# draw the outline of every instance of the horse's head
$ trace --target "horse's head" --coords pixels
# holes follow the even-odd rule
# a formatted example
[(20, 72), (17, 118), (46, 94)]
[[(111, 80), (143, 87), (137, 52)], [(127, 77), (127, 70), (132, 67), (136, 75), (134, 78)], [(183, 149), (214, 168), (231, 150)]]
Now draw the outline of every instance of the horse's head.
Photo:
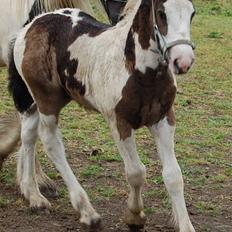
[(159, 47), (165, 58), (169, 60), (169, 65), (172, 71), (176, 74), (183, 74), (188, 72), (194, 62), (194, 58), (195, 59), (193, 50), (195, 45), (191, 42), (190, 35), (190, 28), (191, 22), (195, 12), (193, 4), (191, 0), (153, 0), (153, 7), (154, 12), (153, 16), (156, 23), (155, 30), (156, 39), (159, 41)]

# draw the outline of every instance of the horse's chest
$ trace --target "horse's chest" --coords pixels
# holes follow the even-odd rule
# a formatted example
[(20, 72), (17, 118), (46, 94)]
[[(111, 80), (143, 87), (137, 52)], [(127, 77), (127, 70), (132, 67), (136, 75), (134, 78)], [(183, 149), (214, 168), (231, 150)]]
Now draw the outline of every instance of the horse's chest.
[(173, 103), (175, 96), (176, 92), (176, 88), (174, 85), (173, 78), (169, 72), (155, 72), (151, 70), (149, 70), (144, 74), (137, 72), (130, 77), (127, 83), (122, 92), (122, 98), (118, 104), (116, 108), (116, 113), (118, 118), (124, 120), (129, 123), (132, 128), (136, 129), (143, 126), (150, 126), (157, 122), (167, 114)]

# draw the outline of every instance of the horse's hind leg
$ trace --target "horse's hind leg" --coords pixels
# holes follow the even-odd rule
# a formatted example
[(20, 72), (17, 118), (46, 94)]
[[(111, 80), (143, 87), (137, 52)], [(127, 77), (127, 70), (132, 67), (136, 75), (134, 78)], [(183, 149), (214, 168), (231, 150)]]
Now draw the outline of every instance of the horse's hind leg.
[[(35, 172), (37, 183), (42, 194), (47, 197), (57, 197), (58, 195), (58, 194), (55, 183), (45, 174), (41, 167), (39, 159), (35, 157), (35, 166), (34, 164), (32, 168), (35, 168)], [(22, 178), (24, 166), (24, 158), (23, 154), (24, 154), (23, 146), (22, 145), (18, 153), (17, 168), (17, 183), (20, 185)], [(24, 120), (25, 122), (25, 116), (23, 116)]]
[(35, 146), (38, 135), (38, 131), (39, 117), (38, 111), (34, 111), (36, 112), (30, 113), (26, 112), (22, 114), (21, 120), (21, 138), (22, 144), (19, 152), (18, 165), (18, 180), (20, 185), (21, 191), (24, 195), (26, 199), (30, 201), (30, 207), (34, 209), (41, 208), (49, 208), (50, 204), (44, 196), (40, 193), (36, 179), (35, 172)]
[(45, 149), (49, 157), (55, 165), (57, 169), (60, 173), (66, 184), (68, 188), (72, 205), (81, 215), (80, 222), (92, 227), (94, 227), (98, 225), (100, 221), (100, 217), (93, 208), (86, 193), (77, 180), (70, 167), (68, 163), (66, 158), (65, 151), (62, 141), (60, 132), (57, 125), (57, 117), (53, 115), (47, 116), (43, 114), (40, 114), (40, 122), (39, 129), (40, 137), (43, 143)]
[[(54, 198), (58, 196), (58, 194), (57, 189), (55, 184), (44, 172), (41, 167), (39, 159), (35, 157), (35, 166), (32, 168), (36, 168), (35, 169), (36, 180), (40, 191), (45, 197), (49, 197)], [(21, 147), (18, 153), (17, 170), (17, 182), (20, 186), (21, 179), (22, 180), (23, 167), (24, 163), (23, 165), (24, 158), (22, 154), (24, 153), (23, 151), (23, 147)]]

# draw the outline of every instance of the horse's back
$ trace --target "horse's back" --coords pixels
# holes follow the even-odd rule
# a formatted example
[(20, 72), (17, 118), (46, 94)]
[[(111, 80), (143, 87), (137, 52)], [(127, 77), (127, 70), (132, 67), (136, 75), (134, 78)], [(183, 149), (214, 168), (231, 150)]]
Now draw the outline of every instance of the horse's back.
[(62, 71), (62, 66), (70, 60), (70, 55), (68, 50), (69, 46), (75, 42), (78, 38), (85, 34), (91, 37), (98, 35), (109, 27), (108, 25), (99, 22), (89, 15), (83, 12), (78, 9), (64, 9), (53, 12), (55, 13), (48, 13), (40, 16), (36, 19), (28, 26), (22, 31), (22, 35), (19, 43), (25, 43), (25, 45), (16, 47), (16, 49), (20, 49), (24, 46), (24, 53), (28, 55), (23, 57), (28, 57), (29, 61), (36, 60), (43, 58), (46, 59), (49, 51), (54, 50), (58, 67), (58, 71), (61, 75), (63, 70)]
[[(57, 114), (62, 107), (72, 98), (83, 104), (83, 97), (85, 93), (85, 86), (75, 77), (78, 67), (78, 58), (73, 58), (70, 53), (69, 48), (77, 39), (83, 35), (91, 37), (97, 36), (108, 28), (108, 26), (97, 21), (92, 17), (77, 9), (64, 9), (52, 13), (48, 13), (38, 17), (30, 24), (23, 29), (17, 38), (14, 53), (15, 54), (16, 66), (23, 79), (29, 87), (32, 94), (37, 103), (41, 102), (40, 110), (47, 114)], [(53, 105), (49, 109), (49, 105)]]

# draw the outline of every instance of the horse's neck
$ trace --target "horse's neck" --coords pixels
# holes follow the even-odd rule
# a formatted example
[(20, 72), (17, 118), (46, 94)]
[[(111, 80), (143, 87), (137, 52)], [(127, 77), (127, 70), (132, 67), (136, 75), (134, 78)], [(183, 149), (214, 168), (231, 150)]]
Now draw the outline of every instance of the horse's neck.
[(153, 25), (151, 11), (150, 1), (141, 1), (136, 12), (134, 15), (132, 23), (129, 30), (126, 43), (125, 54), (127, 62), (127, 67), (131, 73), (134, 69), (139, 69), (144, 72), (147, 67), (155, 68), (157, 64), (158, 55), (157, 58), (151, 50), (157, 48), (157, 45), (153, 38)]
[(130, 31), (133, 31), (134, 23), (135, 20), (138, 14), (141, 3), (142, 0), (138, 0), (137, 2), (133, 0), (128, 0), (128, 2), (125, 7), (123, 13), (122, 12), (123, 19), (118, 22), (115, 28), (117, 30), (122, 31), (124, 35), (126, 35), (130, 33)]

